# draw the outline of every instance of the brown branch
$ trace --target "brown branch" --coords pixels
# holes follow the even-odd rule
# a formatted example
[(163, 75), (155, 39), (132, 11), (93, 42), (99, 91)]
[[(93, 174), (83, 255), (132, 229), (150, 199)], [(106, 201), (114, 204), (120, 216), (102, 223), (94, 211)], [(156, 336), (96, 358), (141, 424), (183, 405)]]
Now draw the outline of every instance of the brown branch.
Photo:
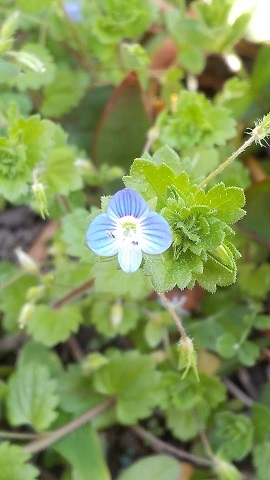
[(41, 451), (49, 447), (53, 444), (60, 440), (64, 437), (73, 432), (90, 421), (92, 419), (101, 413), (114, 405), (116, 399), (110, 398), (101, 404), (87, 411), (81, 415), (65, 425), (59, 428), (52, 432), (42, 435), (39, 439), (29, 443), (22, 448), (26, 453), (33, 454)]
[(212, 467), (213, 463), (209, 460), (205, 458), (194, 455), (169, 444), (155, 436), (140, 426), (133, 426), (132, 429), (136, 435), (137, 435), (151, 445), (154, 450), (158, 452), (164, 452), (169, 454), (181, 460), (186, 460), (193, 464), (195, 464), (204, 467)]

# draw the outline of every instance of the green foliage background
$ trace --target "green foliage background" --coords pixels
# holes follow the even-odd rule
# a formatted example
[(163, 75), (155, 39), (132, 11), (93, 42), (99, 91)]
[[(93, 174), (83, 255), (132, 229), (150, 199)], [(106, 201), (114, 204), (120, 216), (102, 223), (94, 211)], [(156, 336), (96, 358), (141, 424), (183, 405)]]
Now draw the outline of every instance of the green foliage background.
[[(270, 46), (258, 43), (252, 64), (246, 62), (239, 46), (245, 45), (252, 12), (241, 13), (232, 21), (233, 0), (192, 1), (118, 0), (0, 0), (0, 209), (26, 204), (43, 219), (58, 225), (47, 247), (45, 260), (40, 263), (19, 251), (17, 264), (5, 261), (0, 262), (0, 310), (1, 328), (0, 351), (0, 476), (5, 480), (29, 480), (49, 477), (64, 480), (153, 480), (210, 480), (269, 480), (270, 436), (270, 385), (268, 377), (270, 314), (270, 257), (270, 166), (267, 145), (270, 104)], [(85, 245), (85, 233), (91, 219), (106, 208), (110, 196), (124, 186), (134, 189), (171, 224), (173, 244), (163, 255), (145, 256), (141, 268), (129, 276), (119, 269), (116, 258), (99, 258)], [(208, 93), (200, 83), (212, 58), (230, 66), (232, 58), (237, 69), (230, 68), (222, 86)], [(177, 326), (158, 293), (168, 292), (169, 304), (181, 318), (189, 341), (180, 340)], [(114, 469), (109, 458), (113, 436), (126, 433), (133, 439), (130, 450), (117, 441)], [(244, 149), (249, 138), (251, 162)], [(165, 64), (161, 59), (163, 48), (167, 56)], [(184, 461), (192, 465), (187, 474)]]

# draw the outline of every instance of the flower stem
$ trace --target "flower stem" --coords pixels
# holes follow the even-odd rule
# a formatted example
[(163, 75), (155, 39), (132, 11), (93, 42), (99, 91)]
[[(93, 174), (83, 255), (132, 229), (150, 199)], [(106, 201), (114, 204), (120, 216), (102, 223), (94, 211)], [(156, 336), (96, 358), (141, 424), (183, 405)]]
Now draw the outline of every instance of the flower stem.
[(230, 164), (242, 153), (246, 150), (245, 149), (251, 145), (257, 139), (256, 134), (252, 134), (246, 141), (243, 145), (242, 145), (229, 157), (215, 170), (208, 175), (200, 184), (199, 182), (198, 188), (202, 188), (206, 185), (214, 178), (219, 174)]
[(182, 338), (182, 342), (184, 343), (188, 343), (188, 338), (186, 334), (185, 330), (183, 326), (180, 318), (175, 311), (171, 305), (168, 299), (164, 293), (158, 293), (163, 303), (175, 322)]
[(93, 408), (92, 408), (73, 420), (69, 423), (59, 428), (52, 432), (44, 434), (36, 440), (25, 445), (23, 449), (26, 453), (33, 454), (43, 450), (49, 447), (61, 439), (87, 423), (92, 419), (107, 409), (113, 406), (115, 399), (111, 398)]

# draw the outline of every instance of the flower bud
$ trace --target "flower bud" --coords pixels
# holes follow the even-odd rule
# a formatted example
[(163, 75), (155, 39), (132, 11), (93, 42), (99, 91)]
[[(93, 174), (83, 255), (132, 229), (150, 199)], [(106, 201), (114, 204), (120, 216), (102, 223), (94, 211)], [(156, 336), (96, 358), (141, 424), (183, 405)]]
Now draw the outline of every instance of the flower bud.
[(121, 300), (116, 300), (111, 307), (110, 317), (111, 323), (114, 329), (117, 330), (119, 325), (121, 324), (123, 316), (123, 309), (122, 305)]
[(44, 275), (40, 278), (41, 282), (44, 286), (49, 286), (53, 285), (55, 278), (53, 274), (52, 273), (48, 273)]
[(46, 215), (48, 215), (47, 202), (47, 198), (46, 196), (44, 187), (42, 183), (36, 182), (38, 183), (34, 183), (32, 187), (35, 199), (37, 203), (37, 205), (39, 209), (40, 214), (44, 220)]
[(19, 328), (23, 329), (25, 327), (32, 316), (35, 309), (35, 306), (31, 303), (26, 303), (21, 309), (18, 319), (18, 322)]
[(13, 38), (5, 39), (0, 38), (0, 55), (4, 54), (11, 47), (13, 43)]
[(26, 67), (32, 70), (37, 73), (41, 74), (45, 72), (47, 70), (46, 69), (42, 61), (37, 57), (33, 54), (29, 52), (23, 51), (15, 52), (17, 51), (12, 51), (8, 52), (9, 56), (13, 57), (16, 61), (24, 67)]
[(15, 251), (19, 263), (23, 270), (31, 274), (36, 276), (40, 274), (39, 268), (35, 261), (26, 253), (20, 248), (16, 248)]
[(1, 36), (3, 39), (7, 39), (13, 35), (18, 25), (19, 13), (19, 11), (16, 11), (10, 15), (4, 22), (1, 28)]
[(178, 366), (179, 370), (184, 370), (182, 377), (184, 379), (190, 369), (192, 369), (198, 381), (199, 381), (199, 378), (197, 368), (197, 357), (192, 340), (190, 338), (186, 337), (185, 339), (181, 339), (178, 345), (178, 355), (179, 353), (178, 362)]
[(40, 286), (31, 287), (28, 289), (27, 294), (27, 300), (29, 300), (31, 302), (36, 302), (41, 299), (44, 293), (45, 289), (46, 288), (42, 285), (38, 285)]

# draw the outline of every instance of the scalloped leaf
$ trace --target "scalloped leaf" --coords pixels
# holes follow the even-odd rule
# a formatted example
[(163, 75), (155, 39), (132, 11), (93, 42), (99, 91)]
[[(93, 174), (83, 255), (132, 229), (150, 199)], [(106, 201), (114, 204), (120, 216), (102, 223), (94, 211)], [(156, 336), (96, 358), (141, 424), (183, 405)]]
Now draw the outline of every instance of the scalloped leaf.
[(35, 340), (40, 342), (47, 346), (52, 346), (64, 341), (68, 338), (70, 334), (77, 331), (81, 320), (81, 315), (78, 308), (74, 305), (68, 305), (58, 310), (54, 310), (45, 305), (38, 305), (35, 309), (32, 317), (27, 326), (28, 333), (32, 335)]
[(6, 441), (3, 441), (0, 445), (0, 469), (2, 478), (6, 480), (35, 480), (39, 475), (39, 471), (33, 466), (27, 463), (30, 457), (31, 456), (22, 450), (21, 446), (13, 445)]
[(55, 409), (58, 404), (58, 397), (56, 393), (56, 389), (57, 385), (55, 381), (50, 378), (47, 367), (29, 362), (18, 367), (16, 372), (11, 377), (9, 381), (9, 391), (7, 401), (8, 418), (10, 423), (14, 426), (28, 424), (38, 431), (46, 430), (57, 417)]

